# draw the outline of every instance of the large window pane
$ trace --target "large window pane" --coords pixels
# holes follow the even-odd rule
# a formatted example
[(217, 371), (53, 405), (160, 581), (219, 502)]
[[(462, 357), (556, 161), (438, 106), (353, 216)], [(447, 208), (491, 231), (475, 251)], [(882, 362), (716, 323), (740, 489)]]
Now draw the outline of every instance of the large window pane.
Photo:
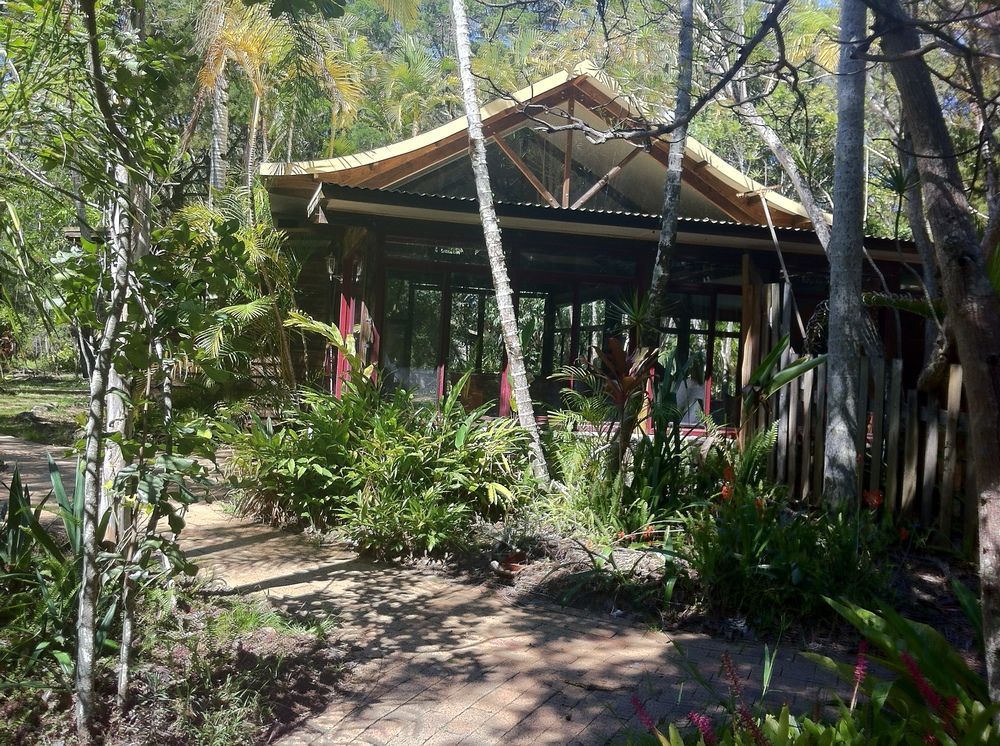
[(418, 399), (433, 400), (438, 394), (437, 372), (440, 337), (442, 294), (439, 286), (413, 278), (397, 278), (389, 278), (387, 283), (384, 346), (384, 370), (389, 386), (403, 386), (412, 391)]

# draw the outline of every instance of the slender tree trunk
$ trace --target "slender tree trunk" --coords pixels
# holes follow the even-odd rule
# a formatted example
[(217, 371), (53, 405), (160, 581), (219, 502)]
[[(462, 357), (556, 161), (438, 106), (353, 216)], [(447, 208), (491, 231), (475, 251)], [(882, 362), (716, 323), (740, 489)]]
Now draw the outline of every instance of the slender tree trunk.
[(830, 267), (830, 298), (827, 370), (827, 414), (825, 448), (824, 498), (831, 509), (841, 511), (857, 499), (858, 475), (857, 431), (860, 426), (858, 415), (858, 380), (860, 361), (860, 340), (858, 320), (862, 318), (861, 289), (864, 230), (864, 176), (863, 171), (865, 92), (866, 74), (864, 61), (853, 57), (856, 46), (864, 37), (867, 9), (862, 0), (842, 0), (840, 15), (841, 48), (837, 89), (838, 113), (833, 186), (834, 224), (828, 248)]
[(464, 0), (451, 0), (460, 76), (468, 125), (471, 163), (475, 179), (480, 213), (496, 296), (502, 333), (508, 357), (508, 375), (511, 379), (514, 399), (520, 424), (530, 434), (532, 465), (535, 477), (547, 485), (549, 477), (529, 390), (524, 360), (513, 303), (513, 298), (487, 164), (486, 150), (477, 91), (471, 65), (471, 49), (468, 23)]
[(256, 143), (259, 124), (261, 99), (259, 95), (255, 95), (253, 101), (246, 148), (246, 160), (245, 164), (246, 178), (246, 188), (250, 191), (252, 190), (254, 171), (254, 166), (256, 158)]
[(910, 179), (905, 193), (906, 215), (912, 234), (912, 238), (923, 265), (922, 279), (927, 293), (932, 299), (940, 299), (941, 293), (933, 242), (927, 224), (918, 167), (912, 151), (911, 138), (905, 132), (900, 142), (900, 164)]
[(228, 95), (227, 84), (224, 74), (220, 74), (212, 92), (213, 100), (210, 151), (210, 185), (212, 190), (221, 190), (225, 187), (228, 167), (226, 160), (226, 154), (228, 147)]
[(102, 476), (101, 458), (107, 389), (113, 351), (126, 298), (131, 257), (129, 242), (125, 236), (112, 232), (113, 258), (111, 272), (113, 283), (108, 311), (97, 352), (94, 370), (90, 380), (90, 399), (85, 444), (85, 467), (82, 533), (82, 564), (77, 625), (77, 653), (75, 677), (76, 699), (74, 709), (78, 739), (82, 745), (92, 743), (91, 727), (94, 711), (94, 678), (97, 604), (100, 591), (100, 581), (97, 571), (98, 545), (97, 528), (101, 520), (99, 506)]
[(742, 101), (736, 105), (735, 110), (740, 119), (751, 127), (771, 151), (787, 176), (812, 223), (818, 239), (824, 250), (829, 246), (831, 232), (824, 213), (800, 171), (793, 155), (773, 128), (769, 126), (759, 114), (753, 104), (747, 101)]
[(1000, 299), (989, 281), (984, 256), (949, 133), (927, 64), (916, 51), (921, 47), (920, 37), (898, 0), (870, 0), (876, 15), (875, 31), (880, 33), (883, 52), (892, 60), (889, 66), (900, 95), (904, 122), (912, 140), (923, 187), (923, 195), (934, 242), (948, 322), (955, 336), (970, 413), (971, 433), (970, 446), (978, 492), (980, 578), (988, 679), (992, 702), (1000, 704)]
[[(676, 248), (677, 237), (678, 213), (687, 130), (686, 120), (690, 111), (693, 68), (693, 0), (680, 0), (679, 12), (681, 18), (676, 85), (674, 121), (686, 122), (671, 133), (669, 152), (664, 185), (661, 225), (656, 256), (650, 286), (650, 302), (654, 324), (650, 325), (652, 332), (658, 335), (659, 320), (664, 314), (670, 274), (670, 267)], [(658, 344), (660, 339), (649, 338), (643, 344)]]

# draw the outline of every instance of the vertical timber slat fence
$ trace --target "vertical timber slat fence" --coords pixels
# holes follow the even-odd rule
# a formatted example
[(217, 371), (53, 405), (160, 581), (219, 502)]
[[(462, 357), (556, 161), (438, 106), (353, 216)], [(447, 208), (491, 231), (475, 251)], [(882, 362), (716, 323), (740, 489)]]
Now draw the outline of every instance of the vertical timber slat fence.
[[(950, 366), (946, 391), (928, 393), (904, 387), (903, 360), (863, 357), (859, 366), (858, 441), (860, 461), (858, 493), (872, 500), (881, 500), (882, 510), (891, 512), (896, 518), (930, 532), (932, 542), (949, 547), (958, 547), (971, 555), (975, 550), (977, 523), (974, 477), (968, 446), (971, 435), (966, 414), (960, 365)], [(751, 432), (776, 425), (779, 437), (768, 466), (769, 475), (787, 485), (793, 498), (814, 506), (822, 503), (826, 412), (826, 365), (821, 365), (791, 383), (747, 425)], [(752, 355), (743, 364), (745, 385), (748, 375), (788, 329), (782, 322), (782, 296), (776, 283), (754, 287), (753, 302), (760, 304), (752, 317), (758, 328), (756, 338), (743, 344)], [(782, 367), (795, 358), (788, 353), (781, 360)]]

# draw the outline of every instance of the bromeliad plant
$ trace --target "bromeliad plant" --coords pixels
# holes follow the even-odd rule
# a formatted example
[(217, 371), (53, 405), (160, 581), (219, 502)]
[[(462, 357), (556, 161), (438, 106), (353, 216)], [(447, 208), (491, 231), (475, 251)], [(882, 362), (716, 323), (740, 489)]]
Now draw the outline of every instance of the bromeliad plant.
[[(67, 495), (58, 472), (50, 457), (49, 465), (54, 490), (33, 507), (29, 488), (22, 483), (17, 467), (12, 473), (7, 503), (0, 508), (0, 665), (14, 686), (35, 676), (45, 679), (47, 672), (56, 672), (67, 686), (72, 674), (75, 637), (75, 611), (79, 589), (82, 555), (83, 471), (78, 465), (73, 494)], [(114, 648), (110, 634), (116, 622), (117, 607), (113, 594), (103, 594), (99, 606), (96, 650), (107, 652)], [(103, 543), (109, 517), (107, 513), (97, 526), (98, 542)], [(103, 555), (101, 572), (106, 581), (110, 576), (109, 555)], [(58, 528), (54, 530), (43, 524), (43, 516), (50, 516)], [(46, 503), (54, 495), (56, 504), (49, 510)]]

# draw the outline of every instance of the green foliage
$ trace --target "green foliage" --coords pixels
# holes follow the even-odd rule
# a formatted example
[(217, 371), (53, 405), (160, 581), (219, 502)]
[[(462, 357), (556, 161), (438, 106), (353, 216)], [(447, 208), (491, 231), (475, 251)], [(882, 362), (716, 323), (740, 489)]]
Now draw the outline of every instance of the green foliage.
[(782, 368), (778, 367), (783, 353), (790, 345), (790, 336), (786, 334), (768, 353), (751, 375), (744, 390), (744, 407), (747, 413), (751, 413), (768, 402), (782, 388), (824, 362), (827, 356), (821, 355), (803, 357)]
[(275, 520), (291, 518), (321, 529), (336, 527), (362, 549), (392, 555), (453, 549), (461, 545), (475, 516), (500, 516), (522, 498), (521, 481), (527, 458), (527, 437), (512, 420), (486, 418), (487, 406), (467, 412), (460, 405), (461, 380), (437, 409), (422, 406), (403, 390), (387, 397), (365, 377), (356, 376), (344, 385), (340, 398), (308, 390), (300, 391), (297, 409), (290, 409), (275, 423), (254, 418), (249, 432), (222, 425), (220, 432), (234, 447), (233, 471), (243, 488), (239, 509)]
[(713, 447), (705, 466), (722, 474), (721, 488), (712, 501), (687, 515), (687, 556), (703, 594), (711, 606), (723, 613), (744, 615), (758, 624), (775, 625), (781, 621), (778, 615), (793, 608), (798, 619), (807, 619), (824, 611), (823, 595), (846, 595), (865, 603), (885, 591), (887, 580), (881, 557), (889, 541), (877, 523), (867, 513), (852, 519), (794, 507), (789, 502), (785, 490), (769, 483), (765, 475), (766, 457), (775, 443), (776, 431), (773, 427), (752, 437), (742, 451), (724, 440)]
[[(47, 497), (33, 507), (28, 489), (22, 483), (16, 466), (12, 474), (7, 504), (0, 506), (0, 658), (0, 666), (11, 679), (3, 681), (4, 686), (20, 686), (31, 677), (56, 675), (67, 685), (73, 669), (72, 657), (75, 643), (75, 611), (80, 580), (83, 479), (79, 469), (72, 497), (64, 491), (58, 472), (50, 461), (56, 504), (54, 513), (46, 510)], [(99, 607), (98, 650), (110, 647), (109, 635), (115, 620), (115, 605), (106, 595)], [(66, 539), (60, 539), (43, 524), (43, 518), (56, 518)], [(99, 538), (103, 537), (106, 520), (98, 528)]]
[[(996, 743), (996, 733), (993, 721), (998, 706), (990, 703), (986, 681), (970, 669), (963, 658), (936, 630), (904, 618), (889, 609), (876, 613), (846, 602), (828, 601), (831, 607), (860, 632), (864, 639), (854, 664), (836, 662), (827, 657), (809, 653), (804, 654), (839, 675), (853, 691), (851, 703), (838, 702), (835, 717), (821, 720), (814, 717), (794, 716), (786, 704), (776, 715), (761, 704), (746, 703), (730, 662), (724, 657), (721, 674), (729, 683), (729, 695), (719, 692), (693, 668), (694, 676), (726, 710), (725, 716), (716, 723), (709, 716), (693, 712), (689, 717), (690, 727), (686, 735), (675, 725), (652, 727), (648, 733), (635, 733), (627, 742), (635, 744), (702, 745), (710, 742), (728, 746), (763, 744), (774, 746), (893, 746), (897, 744), (935, 743), (944, 745)], [(774, 660), (765, 651), (764, 690), (769, 687)]]
[[(941, 744), (993, 742), (996, 735), (992, 723), (999, 706), (990, 702), (988, 687), (984, 678), (972, 670), (963, 658), (940, 633), (929, 626), (906, 619), (887, 607), (876, 613), (849, 602), (827, 600), (832, 608), (854, 626), (875, 649), (870, 659), (878, 668), (878, 673), (868, 673), (859, 684), (860, 690), (868, 699), (865, 715), (874, 718), (885, 718), (894, 724), (904, 741), (910, 742), (931, 737)], [(809, 654), (813, 659), (839, 674), (848, 682), (856, 683), (855, 670), (849, 665), (834, 662), (828, 657)], [(970, 609), (977, 616), (981, 615), (978, 609)], [(886, 672), (893, 676), (889, 679), (882, 678)]]

